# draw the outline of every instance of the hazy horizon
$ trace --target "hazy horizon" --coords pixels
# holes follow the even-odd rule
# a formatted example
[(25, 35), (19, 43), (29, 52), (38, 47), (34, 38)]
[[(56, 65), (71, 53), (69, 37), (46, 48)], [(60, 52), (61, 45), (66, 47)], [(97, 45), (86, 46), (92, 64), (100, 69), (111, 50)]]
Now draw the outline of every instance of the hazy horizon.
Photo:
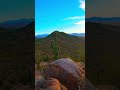
[[(51, 33), (41, 33), (41, 34), (37, 34), (35, 35), (36, 37), (37, 35), (44, 35), (44, 34), (48, 34), (48, 35), (51, 34), (52, 32)], [(76, 32), (73, 32), (73, 33), (67, 33), (67, 34), (72, 34)], [(77, 33), (77, 34), (85, 34), (85, 33)], [(66, 33), (65, 31), (64, 33)], [(53, 31), (54, 32), (54, 31)], [(63, 32), (63, 31), (62, 32)]]

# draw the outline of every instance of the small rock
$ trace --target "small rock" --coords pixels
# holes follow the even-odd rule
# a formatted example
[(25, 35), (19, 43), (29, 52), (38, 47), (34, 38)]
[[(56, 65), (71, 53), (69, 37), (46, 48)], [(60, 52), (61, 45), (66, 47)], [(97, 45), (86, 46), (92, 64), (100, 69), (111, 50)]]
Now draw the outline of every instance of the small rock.
[(53, 78), (48, 78), (45, 80), (41, 80), (43, 81), (39, 80), (36, 86), (36, 90), (61, 90), (61, 85), (59, 81), (57, 79)]

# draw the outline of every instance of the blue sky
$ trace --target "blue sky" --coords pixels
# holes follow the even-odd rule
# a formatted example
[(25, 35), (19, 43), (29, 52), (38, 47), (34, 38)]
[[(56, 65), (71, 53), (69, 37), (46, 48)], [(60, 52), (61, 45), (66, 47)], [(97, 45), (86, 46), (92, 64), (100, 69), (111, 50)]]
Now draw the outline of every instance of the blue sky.
[(46, 33), (50, 34), (52, 32), (56, 30), (61, 31), (68, 33), (84, 33), (85, 31), (85, 0), (35, 0), (35, 33), (36, 35), (41, 34), (46, 34)]

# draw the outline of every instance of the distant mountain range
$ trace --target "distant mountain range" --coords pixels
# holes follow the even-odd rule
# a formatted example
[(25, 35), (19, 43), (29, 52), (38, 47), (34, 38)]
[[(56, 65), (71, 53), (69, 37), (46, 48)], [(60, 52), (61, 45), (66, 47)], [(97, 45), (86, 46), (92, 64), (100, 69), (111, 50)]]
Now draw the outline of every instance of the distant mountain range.
[(39, 34), (41, 35), (37, 35), (34, 37), (39, 38), (43, 38), (48, 36), (50, 34)]
[(76, 36), (85, 37), (85, 33), (73, 33), (69, 35)]
[[(83, 37), (85, 37), (85, 33), (72, 33), (68, 35), (74, 36)], [(42, 35), (37, 35), (34, 37), (39, 38), (44, 38), (48, 36), (50, 34), (40, 34)]]
[(33, 22), (35, 20), (33, 19), (16, 19), (18, 20), (13, 20), (2, 22), (1, 21), (0, 25), (1, 28), (10, 29), (16, 29), (24, 27), (29, 24)]
[(91, 18), (86, 18), (85, 21), (88, 22), (88, 21), (93, 22), (120, 22), (120, 17), (113, 17), (109, 18), (97, 17), (89, 17)]

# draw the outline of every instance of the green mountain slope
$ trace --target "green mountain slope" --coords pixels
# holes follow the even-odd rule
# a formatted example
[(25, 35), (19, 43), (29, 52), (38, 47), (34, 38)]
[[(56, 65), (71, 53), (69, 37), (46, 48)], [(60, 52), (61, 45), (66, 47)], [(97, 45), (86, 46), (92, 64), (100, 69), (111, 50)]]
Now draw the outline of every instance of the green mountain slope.
[(64, 58), (69, 57), (74, 60), (77, 61), (84, 61), (85, 57), (85, 40), (82, 38), (77, 37), (75, 36), (71, 36), (63, 32), (60, 32), (56, 31), (50, 34), (50, 35), (45, 38), (40, 39), (36, 39), (35, 44), (35, 59), (37, 60), (41, 60), (44, 58), (42, 57), (44, 54), (48, 54), (49, 60), (54, 60), (52, 50), (50, 46), (53, 39), (54, 41), (55, 37), (55, 36), (57, 32), (57, 42), (59, 43), (57, 43), (60, 48), (60, 49), (59, 53), (58, 58)]

